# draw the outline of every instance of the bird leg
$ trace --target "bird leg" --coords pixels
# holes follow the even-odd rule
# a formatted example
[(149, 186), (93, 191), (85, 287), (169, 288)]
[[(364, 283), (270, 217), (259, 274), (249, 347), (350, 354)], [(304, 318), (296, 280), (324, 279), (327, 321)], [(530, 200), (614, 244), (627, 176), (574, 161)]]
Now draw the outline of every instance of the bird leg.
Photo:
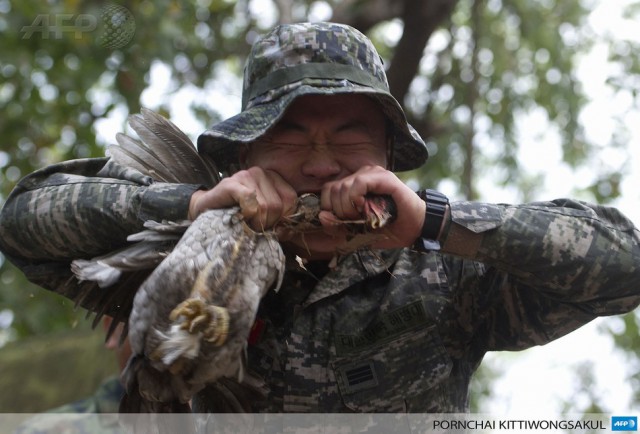
[(363, 212), (365, 217), (365, 222), (370, 229), (379, 229), (384, 227), (395, 219), (397, 212), (395, 203), (391, 197), (387, 195), (368, 195), (366, 198)]
[(191, 334), (202, 333), (205, 340), (219, 346), (225, 343), (229, 330), (229, 314), (226, 308), (214, 305), (208, 305), (202, 299), (196, 298), (189, 298), (178, 305), (170, 314), (170, 320), (175, 321), (181, 317), (183, 321), (180, 327)]

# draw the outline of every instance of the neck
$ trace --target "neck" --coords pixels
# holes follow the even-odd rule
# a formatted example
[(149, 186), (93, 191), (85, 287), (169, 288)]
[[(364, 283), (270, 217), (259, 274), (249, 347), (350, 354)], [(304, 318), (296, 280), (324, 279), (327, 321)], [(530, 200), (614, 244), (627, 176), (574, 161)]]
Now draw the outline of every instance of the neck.
[(302, 246), (296, 244), (288, 243), (283, 243), (283, 248), (286, 254), (288, 255), (300, 257), (302, 259), (306, 262), (329, 262), (335, 256), (335, 252), (329, 252), (313, 251)]

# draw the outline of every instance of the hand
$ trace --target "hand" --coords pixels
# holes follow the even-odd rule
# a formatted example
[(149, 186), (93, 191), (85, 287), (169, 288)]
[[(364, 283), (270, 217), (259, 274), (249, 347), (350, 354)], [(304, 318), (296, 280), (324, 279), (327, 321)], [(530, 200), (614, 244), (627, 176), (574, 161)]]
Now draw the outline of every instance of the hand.
[[(411, 246), (420, 234), (425, 216), (426, 205), (412, 190), (393, 173), (379, 166), (364, 166), (354, 173), (342, 179), (325, 184), (321, 193), (321, 209), (331, 212), (338, 218), (344, 220), (351, 220), (361, 218), (366, 194), (389, 194), (395, 202), (397, 207), (397, 219), (382, 229), (389, 236), (384, 240), (376, 243), (371, 247), (378, 248), (394, 248)], [(324, 230), (330, 234), (332, 229), (328, 227)], [(321, 218), (322, 222), (331, 220)]]
[(274, 171), (262, 169), (258, 167), (252, 167), (246, 170), (239, 171), (230, 177), (222, 179), (213, 189), (196, 191), (192, 196), (189, 208), (189, 218), (192, 220), (205, 210), (225, 208), (240, 205), (246, 222), (255, 230), (261, 231), (272, 227), (281, 217), (292, 213), (295, 207), (297, 196), (296, 190)]

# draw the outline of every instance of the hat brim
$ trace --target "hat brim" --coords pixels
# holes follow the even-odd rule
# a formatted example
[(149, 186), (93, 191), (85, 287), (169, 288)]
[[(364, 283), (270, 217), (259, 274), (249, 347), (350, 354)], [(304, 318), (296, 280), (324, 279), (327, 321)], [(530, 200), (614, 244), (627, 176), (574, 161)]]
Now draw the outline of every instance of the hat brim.
[(210, 155), (222, 172), (232, 171), (238, 165), (240, 145), (256, 141), (279, 121), (290, 104), (300, 96), (307, 95), (364, 94), (378, 100), (384, 113), (393, 124), (395, 133), (393, 155), (394, 153), (393, 171), (405, 171), (415, 169), (423, 165), (428, 157), (426, 145), (414, 128), (409, 125), (399, 104), (392, 95), (372, 88), (351, 83), (347, 86), (343, 83), (338, 87), (323, 87), (304, 84), (284, 94), (279, 98), (247, 108), (237, 115), (215, 124), (197, 138), (198, 152)]

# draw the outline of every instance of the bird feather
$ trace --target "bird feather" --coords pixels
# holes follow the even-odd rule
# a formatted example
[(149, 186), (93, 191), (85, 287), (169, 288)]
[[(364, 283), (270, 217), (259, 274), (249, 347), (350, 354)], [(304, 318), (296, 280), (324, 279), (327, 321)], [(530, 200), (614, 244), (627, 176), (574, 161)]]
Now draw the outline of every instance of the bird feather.
[[(96, 258), (79, 258), (72, 262), (71, 270), (80, 286), (73, 289), (70, 282), (65, 290), (77, 304), (96, 314), (94, 324), (98, 323), (103, 314), (115, 315), (121, 320), (126, 319), (129, 315), (136, 289), (166, 255), (170, 252), (191, 222), (155, 222), (149, 221), (144, 224), (146, 229), (127, 238), (132, 244)], [(111, 160), (123, 167), (129, 167), (157, 181), (200, 184), (210, 187), (219, 181), (219, 173), (214, 163), (200, 157), (195, 147), (185, 134), (171, 122), (150, 110), (142, 109), (142, 114), (129, 116), (129, 122), (141, 141), (121, 133), (116, 134), (117, 143), (108, 147)]]
[(172, 123), (150, 110), (142, 109), (141, 114), (129, 116), (129, 124), (138, 135), (146, 146), (165, 167), (172, 168), (167, 175), (167, 182), (177, 182), (197, 184), (201, 183), (210, 188), (220, 180), (220, 173), (211, 161), (205, 161), (199, 154), (187, 136)]
[(154, 180), (164, 182), (174, 182), (174, 175), (168, 167), (158, 158), (157, 154), (153, 152), (142, 143), (135, 139), (122, 133), (117, 133), (116, 138), (117, 144), (108, 145), (107, 149), (110, 157), (121, 165), (135, 169), (142, 173), (152, 177)]
[[(86, 305), (97, 313), (96, 320), (103, 314), (115, 312), (118, 319), (128, 318), (128, 331), (134, 356), (122, 374), (128, 395), (122, 400), (121, 411), (180, 411), (192, 396), (210, 384), (216, 399), (216, 410), (250, 411), (254, 397), (264, 397), (263, 383), (245, 373), (245, 354), (247, 341), (261, 298), (272, 288), (281, 286), (286, 260), (273, 231), (256, 233), (243, 222), (243, 211), (258, 205), (255, 197), (247, 197), (234, 209), (206, 211), (192, 222), (145, 222), (145, 230), (127, 237), (131, 245), (97, 258), (76, 260), (71, 267), (81, 285), (98, 285), (107, 289), (97, 296), (92, 296)], [(141, 140), (118, 133), (117, 144), (109, 148), (111, 159), (118, 165), (131, 168), (157, 181), (205, 185), (208, 189), (220, 181), (220, 175), (214, 163), (201, 157), (185, 134), (167, 120), (152, 111), (143, 109), (141, 114), (130, 116), (129, 123)], [(319, 202), (316, 198), (305, 206), (305, 200), (287, 224), (293, 229), (310, 226), (317, 228)]]

